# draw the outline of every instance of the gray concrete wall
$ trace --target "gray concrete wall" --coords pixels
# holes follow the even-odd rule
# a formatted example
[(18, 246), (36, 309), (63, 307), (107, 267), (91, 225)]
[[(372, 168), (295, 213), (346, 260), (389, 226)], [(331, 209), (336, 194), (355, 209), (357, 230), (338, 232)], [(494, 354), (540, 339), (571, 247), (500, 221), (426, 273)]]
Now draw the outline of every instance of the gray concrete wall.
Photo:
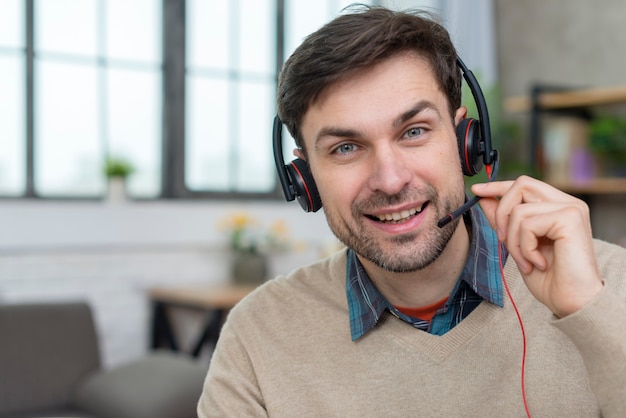
[(591, 87), (603, 87), (626, 84), (626, 3), (622, 0), (494, 0), (497, 37), (496, 41), (500, 82), (505, 96), (525, 95), (533, 83), (543, 83), (568, 86)]

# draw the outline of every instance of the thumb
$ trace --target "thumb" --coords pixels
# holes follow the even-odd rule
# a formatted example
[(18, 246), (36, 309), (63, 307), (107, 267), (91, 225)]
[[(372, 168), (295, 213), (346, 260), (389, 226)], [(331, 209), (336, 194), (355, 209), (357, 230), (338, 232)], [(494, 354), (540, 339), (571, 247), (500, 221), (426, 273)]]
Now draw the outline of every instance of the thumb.
[(483, 197), (479, 203), (485, 215), (491, 226), (495, 230), (497, 230), (496, 223), (496, 210), (500, 201), (494, 197)]

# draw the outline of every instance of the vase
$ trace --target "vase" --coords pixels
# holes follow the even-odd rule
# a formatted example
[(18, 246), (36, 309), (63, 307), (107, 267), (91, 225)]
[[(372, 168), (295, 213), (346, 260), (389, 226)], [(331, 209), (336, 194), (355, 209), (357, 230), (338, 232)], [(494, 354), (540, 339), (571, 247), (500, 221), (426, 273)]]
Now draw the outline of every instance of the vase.
[(236, 252), (233, 258), (231, 275), (234, 283), (243, 284), (259, 284), (265, 281), (267, 278), (268, 269), (266, 256), (262, 254), (251, 252)]
[(120, 203), (125, 202), (127, 198), (126, 183), (126, 179), (118, 176), (108, 178), (107, 189), (107, 201), (111, 203)]

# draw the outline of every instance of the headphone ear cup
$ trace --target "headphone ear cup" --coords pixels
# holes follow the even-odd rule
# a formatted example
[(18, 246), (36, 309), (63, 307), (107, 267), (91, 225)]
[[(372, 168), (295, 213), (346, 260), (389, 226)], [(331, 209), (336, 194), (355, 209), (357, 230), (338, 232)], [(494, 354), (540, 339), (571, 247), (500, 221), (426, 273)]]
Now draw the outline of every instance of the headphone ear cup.
[(479, 125), (479, 120), (471, 118), (465, 118), (456, 126), (456, 134), (462, 169), (465, 176), (473, 176), (482, 170), (483, 162), (480, 157), (481, 153), (481, 137)]
[(304, 160), (297, 158), (285, 166), (288, 175), (291, 183), (293, 186), (296, 197), (301, 207), (307, 212), (317, 212), (322, 206), (322, 204), (320, 196), (314, 180), (309, 168), (308, 163)]

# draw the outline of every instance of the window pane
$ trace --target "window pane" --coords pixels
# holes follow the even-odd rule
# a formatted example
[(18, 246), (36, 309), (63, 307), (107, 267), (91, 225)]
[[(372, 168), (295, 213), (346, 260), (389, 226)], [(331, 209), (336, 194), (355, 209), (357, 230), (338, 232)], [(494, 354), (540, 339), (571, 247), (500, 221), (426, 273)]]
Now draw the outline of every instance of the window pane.
[(0, 55), (0, 150), (0, 195), (19, 195), (25, 193), (25, 146), (26, 142), (25, 133), (25, 115), (24, 88), (25, 84), (24, 77), (24, 59), (21, 53), (14, 56), (6, 56)]
[(239, 20), (238, 24), (239, 32), (239, 57), (238, 61), (240, 70), (244, 72), (262, 73), (272, 75), (275, 71), (275, 38), (276, 34), (275, 30), (276, 22), (275, 1), (271, 0), (240, 0), (239, 5)]
[(331, 0), (319, 1), (285, 0), (285, 58), (291, 55), (296, 48), (300, 45), (306, 36), (315, 31), (340, 13), (346, 7), (354, 3), (365, 4), (372, 4), (373, 0), (362, 0), (357, 2), (349, 0)]
[(136, 171), (129, 178), (129, 191), (132, 196), (153, 197), (158, 195), (160, 187), (161, 152), (161, 96), (161, 78), (159, 70), (149, 71), (140, 71), (111, 69), (107, 72), (108, 90), (107, 117), (108, 149), (109, 155), (126, 158), (131, 161)]
[(301, 44), (305, 37), (316, 30), (329, 20), (331, 13), (328, 1), (316, 1), (286, 0), (285, 5), (285, 59), (292, 54), (295, 49)]
[(161, 2), (153, 0), (106, 0), (106, 56), (110, 59), (117, 59), (161, 63), (161, 44), (160, 40)]
[(237, 190), (252, 192), (269, 192), (273, 189), (275, 182), (273, 156), (271, 144), (271, 138), (273, 115), (273, 109), (272, 104), (275, 93), (273, 84), (263, 83), (252, 83), (242, 82), (239, 87), (239, 109), (238, 113), (239, 119), (237, 149)]
[(35, 178), (37, 190), (43, 196), (58, 195), (64, 196), (81, 195), (93, 195), (103, 192), (102, 160), (103, 148), (100, 136), (97, 102), (98, 85), (97, 80), (97, 67), (82, 66), (39, 60), (36, 64), (35, 105)]
[(230, 187), (230, 164), (231, 160), (230, 149), (229, 108), (228, 83), (224, 80), (216, 79), (215, 80), (189, 76), (187, 80), (186, 111), (186, 147), (185, 180), (188, 188), (192, 190), (203, 190), (228, 191)]
[(16, 48), (20, 48), (24, 46), (24, 0), (2, 0), (0, 3), (0, 47)]
[(159, 194), (161, 181), (161, 51), (161, 0), (40, 0), (35, 3), (35, 57), (35, 187), (40, 194), (46, 196), (75, 196), (100, 195), (105, 192), (105, 181), (102, 169), (106, 152), (128, 158), (134, 163), (137, 172), (129, 180), (129, 193), (134, 196), (151, 197)]
[(271, 146), (271, 123), (274, 110), (275, 82), (276, 0), (238, 0), (230, 2), (221, 2), (209, 0), (192, 0), (187, 3), (187, 42), (189, 47), (186, 98), (186, 166), (185, 181), (190, 190), (232, 192), (272, 192), (275, 182)]
[(198, 67), (205, 67), (209, 69), (225, 71), (229, 69), (230, 31), (229, 6), (231, 2), (220, 0), (187, 0), (187, 65), (193, 68)]
[(48, 52), (85, 55), (93, 57), (97, 55), (98, 51), (97, 32), (98, 34), (97, 5), (97, 0), (40, 0), (35, 2), (35, 21), (37, 26), (35, 32), (35, 46), (39, 51)]

